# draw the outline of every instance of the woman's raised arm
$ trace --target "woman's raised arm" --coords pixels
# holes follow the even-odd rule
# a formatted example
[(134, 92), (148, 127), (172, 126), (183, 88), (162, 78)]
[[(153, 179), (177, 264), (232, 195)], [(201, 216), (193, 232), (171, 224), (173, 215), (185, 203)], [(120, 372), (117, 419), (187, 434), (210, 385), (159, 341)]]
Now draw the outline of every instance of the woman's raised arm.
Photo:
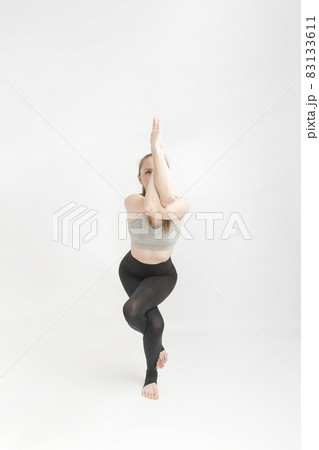
[(161, 203), (161, 201), (158, 193), (154, 183), (154, 171), (152, 171), (147, 188), (144, 200), (144, 208), (145, 212), (153, 216), (154, 212), (162, 212), (164, 207)]
[(173, 181), (162, 150), (163, 150), (163, 145), (161, 133), (161, 128), (159, 120), (154, 117), (152, 130), (151, 137), (151, 150), (153, 158), (154, 170), (154, 183), (157, 191), (160, 198), (161, 204), (165, 207), (174, 202), (175, 198)]

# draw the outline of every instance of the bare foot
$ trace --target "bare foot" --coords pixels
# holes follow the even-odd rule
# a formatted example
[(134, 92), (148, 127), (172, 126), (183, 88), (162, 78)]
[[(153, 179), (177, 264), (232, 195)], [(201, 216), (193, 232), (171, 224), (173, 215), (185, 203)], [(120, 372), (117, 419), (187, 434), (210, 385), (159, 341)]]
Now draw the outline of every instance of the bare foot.
[(162, 350), (164, 351), (161, 351), (157, 362), (156, 369), (164, 367), (168, 359), (168, 352), (167, 354), (166, 350)]
[(152, 399), (159, 399), (159, 392), (157, 386), (158, 385), (154, 382), (143, 387), (141, 395), (147, 398)]

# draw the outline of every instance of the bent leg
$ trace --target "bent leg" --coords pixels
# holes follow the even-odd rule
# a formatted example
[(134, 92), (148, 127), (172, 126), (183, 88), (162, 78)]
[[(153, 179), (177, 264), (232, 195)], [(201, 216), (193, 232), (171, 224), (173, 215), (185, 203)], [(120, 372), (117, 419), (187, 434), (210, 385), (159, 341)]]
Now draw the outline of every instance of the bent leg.
[(157, 306), (146, 313), (147, 319), (147, 328), (145, 333), (143, 337), (143, 343), (147, 366), (145, 381), (143, 387), (148, 384), (155, 382), (157, 382), (157, 371), (156, 366), (159, 356), (159, 355), (162, 350), (162, 336), (164, 328), (164, 320)]
[(144, 335), (146, 331), (148, 318), (145, 315), (147, 311), (157, 306), (159, 300), (157, 295), (153, 289), (147, 286), (143, 286), (139, 285), (134, 292), (126, 302), (123, 306), (123, 313), (129, 325), (135, 330), (140, 332)]
[[(123, 312), (126, 319), (130, 326), (137, 331), (139, 331), (144, 335), (146, 328), (147, 323), (143, 315), (136, 315), (136, 310), (141, 309), (143, 310), (143, 304), (146, 299), (142, 297), (146, 296), (146, 292), (141, 294), (141, 288), (132, 299), (133, 294), (140, 285), (142, 280), (127, 270), (120, 264), (119, 270), (119, 274), (121, 282), (127, 294), (131, 298), (123, 305)], [(161, 352), (165, 349), (161, 343)], [(140, 294), (142, 298), (136, 301), (136, 300)], [(131, 299), (134, 302), (130, 302)]]
[(160, 353), (162, 350), (162, 337), (164, 326), (164, 320), (157, 306), (159, 298), (153, 289), (147, 286), (139, 285), (132, 295), (123, 306), (123, 313), (129, 325), (134, 329), (142, 333), (143, 335), (143, 343), (147, 367), (144, 386), (157, 381), (157, 371), (156, 366)]
[[(130, 297), (123, 306), (123, 312), (126, 319), (130, 326), (143, 334), (143, 342), (146, 360), (147, 364), (147, 368), (144, 386), (153, 383), (157, 383), (157, 371), (156, 366), (160, 352), (164, 349), (162, 346), (162, 337), (164, 326), (164, 321), (157, 307), (158, 304), (165, 300), (174, 288), (177, 280), (177, 274), (172, 271), (172, 275), (160, 275), (143, 278)], [(125, 283), (125, 270), (121, 272), (124, 274), (123, 280)]]

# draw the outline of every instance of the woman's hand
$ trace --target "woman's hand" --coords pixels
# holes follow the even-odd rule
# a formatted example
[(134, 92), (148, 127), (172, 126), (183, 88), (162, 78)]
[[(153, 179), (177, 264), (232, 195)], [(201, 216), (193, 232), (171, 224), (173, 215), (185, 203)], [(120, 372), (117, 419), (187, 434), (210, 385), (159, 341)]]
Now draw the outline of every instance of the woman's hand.
[(159, 119), (156, 119), (154, 116), (153, 120), (152, 131), (150, 139), (151, 147), (151, 149), (162, 150), (163, 150), (163, 144), (161, 132), (161, 128)]

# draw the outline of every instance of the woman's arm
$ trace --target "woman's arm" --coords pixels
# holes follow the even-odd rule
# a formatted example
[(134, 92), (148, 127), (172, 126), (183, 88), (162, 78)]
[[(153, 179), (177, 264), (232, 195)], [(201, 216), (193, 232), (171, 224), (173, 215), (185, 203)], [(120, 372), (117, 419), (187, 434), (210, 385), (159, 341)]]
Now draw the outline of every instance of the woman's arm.
[(163, 206), (167, 206), (175, 200), (174, 189), (173, 181), (170, 172), (163, 154), (161, 150), (157, 148), (153, 147), (151, 150), (153, 155), (154, 175), (154, 182), (160, 198), (161, 202)]
[(162, 150), (163, 148), (163, 144), (161, 134), (161, 129), (159, 121), (154, 118), (153, 121), (153, 125), (151, 137), (151, 150), (153, 158), (154, 172), (154, 183), (157, 191), (160, 198), (161, 204), (165, 207), (175, 201), (174, 188), (173, 181)]
[(160, 213), (162, 214), (161, 218), (167, 220), (172, 220), (175, 218), (181, 219), (189, 209), (190, 205), (188, 200), (184, 198), (180, 197), (175, 197), (172, 203), (165, 208), (161, 203), (158, 193), (154, 184), (153, 171), (149, 180), (147, 189), (144, 200), (144, 211), (149, 215), (155, 217), (155, 213)]
[(147, 188), (144, 200), (144, 209), (146, 213), (153, 215), (154, 212), (161, 212), (163, 208), (163, 206), (161, 203), (158, 192), (157, 191), (154, 182), (154, 171), (152, 171)]

